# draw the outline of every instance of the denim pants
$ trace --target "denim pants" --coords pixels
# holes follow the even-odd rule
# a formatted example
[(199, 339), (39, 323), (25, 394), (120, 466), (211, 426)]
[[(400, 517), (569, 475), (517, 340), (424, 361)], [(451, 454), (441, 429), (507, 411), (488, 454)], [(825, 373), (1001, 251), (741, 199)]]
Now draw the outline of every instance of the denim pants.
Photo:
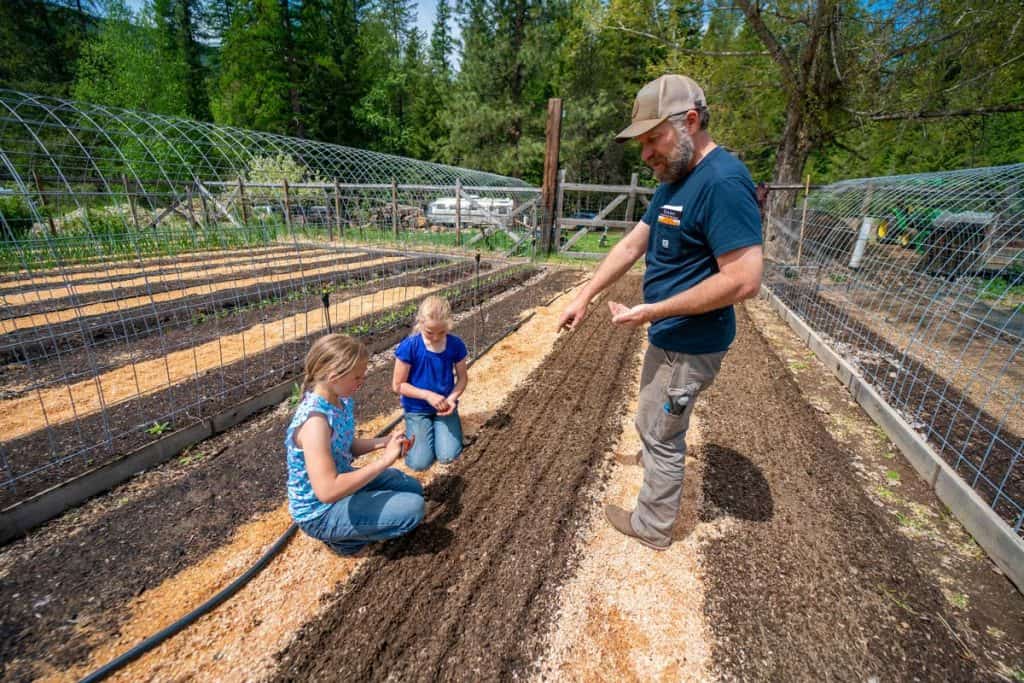
[(394, 538), (408, 533), (422, 521), (425, 511), (422, 486), (416, 479), (390, 467), (358, 491), (332, 504), (326, 513), (315, 519), (299, 523), (300, 528), (308, 535), (324, 542), (339, 555), (352, 555), (371, 542)]
[(714, 382), (726, 352), (694, 355), (669, 351), (650, 345), (644, 357), (635, 426), (642, 441), (643, 483), (631, 521), (634, 531), (653, 542), (670, 540), (680, 505), (684, 478), (686, 446), (685, 437), (696, 400), (700, 393)]
[(463, 436), (460, 418), (457, 409), (452, 414), (445, 416), (421, 413), (405, 413), (406, 433), (407, 437), (415, 437), (414, 445), (406, 455), (406, 465), (416, 471), (426, 470), (436, 460), (442, 463), (450, 463), (461, 454)]

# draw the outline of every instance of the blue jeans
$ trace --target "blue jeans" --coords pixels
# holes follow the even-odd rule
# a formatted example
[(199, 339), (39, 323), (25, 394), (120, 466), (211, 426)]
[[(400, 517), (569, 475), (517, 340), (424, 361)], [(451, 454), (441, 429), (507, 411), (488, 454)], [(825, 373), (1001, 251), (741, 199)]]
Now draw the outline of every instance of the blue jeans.
[(352, 555), (371, 542), (394, 538), (408, 533), (422, 521), (425, 512), (422, 486), (417, 480), (395, 469), (391, 468), (384, 471), (360, 490), (332, 504), (326, 513), (313, 520), (299, 523), (300, 528), (310, 536), (326, 543), (332, 550), (341, 555)]
[(442, 463), (450, 463), (458, 457), (462, 450), (462, 429), (457, 410), (448, 416), (420, 413), (405, 413), (406, 433), (407, 437), (415, 437), (415, 443), (406, 455), (405, 461), (408, 467), (417, 471), (427, 470), (435, 460)]

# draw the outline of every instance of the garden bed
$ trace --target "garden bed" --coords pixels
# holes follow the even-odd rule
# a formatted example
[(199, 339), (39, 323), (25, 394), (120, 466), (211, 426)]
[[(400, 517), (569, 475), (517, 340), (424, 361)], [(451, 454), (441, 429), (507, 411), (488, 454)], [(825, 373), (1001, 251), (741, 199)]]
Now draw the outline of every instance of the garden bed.
[[(97, 640), (117, 633), (131, 598), (160, 584), (162, 580), (198, 563), (229, 539), (241, 523), (281, 506), (284, 500), (283, 432), (291, 414), (288, 409), (274, 411), (193, 448), (183, 456), (51, 522), (27, 539), (13, 543), (0, 552), (0, 604), (4, 604), (0, 626), (0, 661), (7, 663), (6, 676), (16, 680), (32, 678), (46, 671), (63, 671), (83, 661)], [(475, 335), (479, 350), (487, 347), (520, 321), (522, 312), (543, 303), (570, 285), (579, 275), (570, 271), (549, 271), (544, 277), (460, 320), (453, 331), (470, 343)], [(356, 402), (357, 420), (361, 424), (394, 411), (398, 401), (390, 391), (391, 363), (385, 359), (370, 372)]]

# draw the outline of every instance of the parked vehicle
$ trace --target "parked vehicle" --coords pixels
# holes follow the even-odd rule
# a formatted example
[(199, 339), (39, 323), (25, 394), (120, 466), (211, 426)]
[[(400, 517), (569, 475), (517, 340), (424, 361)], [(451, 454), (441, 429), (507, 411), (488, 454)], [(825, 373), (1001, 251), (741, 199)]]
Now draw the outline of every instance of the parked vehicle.
[(474, 195), (463, 195), (460, 201), (453, 197), (440, 198), (430, 203), (427, 212), (427, 219), (429, 223), (436, 225), (455, 225), (457, 216), (456, 207), (460, 209), (459, 214), (463, 225), (507, 225), (511, 219), (514, 208), (514, 201), (510, 198), (484, 198)]

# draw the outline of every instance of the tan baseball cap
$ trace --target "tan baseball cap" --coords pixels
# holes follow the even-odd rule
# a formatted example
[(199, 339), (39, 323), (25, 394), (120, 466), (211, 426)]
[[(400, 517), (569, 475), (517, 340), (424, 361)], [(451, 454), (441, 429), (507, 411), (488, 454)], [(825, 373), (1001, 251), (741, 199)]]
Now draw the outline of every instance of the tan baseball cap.
[(667, 74), (647, 83), (638, 93), (635, 99), (632, 112), (632, 123), (617, 135), (615, 141), (621, 143), (650, 131), (672, 115), (684, 113), (691, 109), (707, 107), (703, 91), (697, 83), (689, 77), (673, 74)]

